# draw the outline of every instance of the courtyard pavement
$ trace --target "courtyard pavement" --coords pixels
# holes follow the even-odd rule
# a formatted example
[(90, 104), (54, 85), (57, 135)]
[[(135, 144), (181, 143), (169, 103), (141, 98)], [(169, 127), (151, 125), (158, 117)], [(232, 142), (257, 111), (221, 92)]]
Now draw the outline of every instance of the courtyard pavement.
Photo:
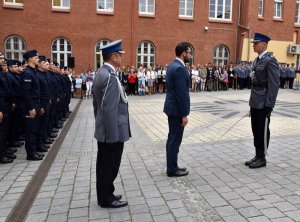
[[(90, 221), (128, 221), (143, 222), (154, 221), (167, 222), (177, 221), (187, 222), (191, 221), (238, 222), (246, 221), (255, 222), (271, 221), (276, 222), (300, 221), (300, 90), (286, 90), (279, 90), (276, 106), (272, 114), (270, 126), (271, 136), (267, 159), (267, 167), (259, 169), (250, 169), (243, 164), (254, 156), (253, 140), (248, 112), (249, 90), (191, 93), (191, 111), (179, 155), (179, 166), (187, 167), (190, 172), (186, 177), (172, 178), (166, 177), (165, 146), (168, 130), (166, 115), (162, 112), (165, 95), (159, 94), (148, 96), (129, 96), (129, 107), (131, 127), (133, 137), (125, 145), (120, 171), (116, 181), (116, 194), (121, 194), (130, 205), (119, 209), (102, 209), (97, 205), (95, 183), (95, 170), (97, 151), (97, 141), (93, 138), (94, 130), (94, 118), (91, 98), (83, 100), (75, 117), (50, 169), (29, 210), (26, 222), (45, 221), (50, 222), (77, 221), (81, 222)], [(14, 163), (0, 166), (0, 221), (6, 221), (23, 196), (26, 195), (26, 188), (43, 162), (27, 161), (24, 148), (20, 148), (17, 153), (17, 158)], [(75, 108), (80, 100), (72, 99), (71, 109)]]

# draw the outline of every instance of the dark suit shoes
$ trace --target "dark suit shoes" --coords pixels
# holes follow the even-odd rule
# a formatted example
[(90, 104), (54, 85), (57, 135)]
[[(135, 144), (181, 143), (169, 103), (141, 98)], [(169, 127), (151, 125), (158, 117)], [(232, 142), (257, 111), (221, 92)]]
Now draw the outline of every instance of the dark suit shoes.
[(256, 161), (258, 158), (255, 156), (254, 158), (250, 160), (245, 162), (245, 165), (248, 166), (252, 163)]
[(27, 155), (27, 160), (31, 160), (36, 161), (44, 159), (43, 158), (43, 156), (36, 153), (37, 154), (35, 154), (28, 156)]
[(120, 200), (122, 199), (122, 195), (114, 195), (114, 199), (119, 201)]
[(189, 171), (183, 171), (178, 169), (177, 171), (173, 172), (167, 172), (167, 176), (170, 177), (179, 177), (188, 175)]
[(266, 159), (258, 159), (256, 160), (249, 165), (249, 169), (250, 167), (251, 169), (265, 167), (266, 165)]
[(12, 163), (13, 161), (13, 159), (3, 156), (4, 157), (0, 158), (0, 163), (3, 164)]
[(101, 204), (99, 205), (103, 208), (119, 208), (124, 207), (128, 205), (128, 202), (124, 201), (116, 200), (112, 201), (111, 203)]
[(180, 171), (186, 171), (186, 168), (184, 167), (178, 167), (176, 168)]

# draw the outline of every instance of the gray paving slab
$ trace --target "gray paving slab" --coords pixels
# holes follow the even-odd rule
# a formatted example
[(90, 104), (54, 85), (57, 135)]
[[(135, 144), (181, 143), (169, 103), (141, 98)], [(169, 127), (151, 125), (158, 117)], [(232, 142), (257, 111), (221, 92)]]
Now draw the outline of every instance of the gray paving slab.
[[(295, 113), (300, 107), (300, 90), (280, 90), (277, 103), (270, 122), (271, 136), (267, 167), (262, 169), (252, 170), (244, 166), (244, 161), (253, 157), (254, 152), (250, 118), (245, 117), (249, 109), (247, 102), (250, 90), (238, 91), (191, 93), (191, 111), (179, 155), (179, 165), (187, 167), (190, 172), (188, 176), (181, 178), (167, 178), (165, 171), (165, 146), (168, 130), (166, 117), (162, 112), (165, 95), (158, 94), (151, 96), (129, 98), (130, 117), (133, 137), (125, 146), (119, 175), (116, 180), (116, 194), (122, 194), (124, 199), (128, 200), (129, 206), (121, 209), (102, 209), (97, 204), (95, 186), (95, 166), (97, 150), (97, 143), (93, 137), (94, 131), (94, 119), (91, 99), (84, 100), (51, 168), (27, 217), (27, 221), (74, 221), (142, 221), (192, 221), (214, 222), (225, 221), (300, 221), (300, 149), (300, 117)], [(26, 161), (24, 148), (17, 151), (17, 159), (14, 163), (0, 167), (0, 220), (5, 219), (19, 199), (23, 191), (41, 163)], [(73, 108), (79, 100), (72, 100)]]

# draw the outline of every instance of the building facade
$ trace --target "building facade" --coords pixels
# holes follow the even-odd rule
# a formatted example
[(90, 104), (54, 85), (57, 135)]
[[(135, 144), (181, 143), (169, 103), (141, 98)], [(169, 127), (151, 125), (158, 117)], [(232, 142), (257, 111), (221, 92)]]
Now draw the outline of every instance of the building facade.
[(251, 40), (256, 32), (261, 32), (270, 36), (272, 40), (269, 45), (269, 49), (281, 63), (299, 63), (300, 48), (298, 31), (300, 30), (300, 0), (160, 0), (43, 0), (35, 1), (13, 0), (0, 0), (0, 51), (4, 52), (7, 58), (15, 58), (21, 60), (24, 52), (31, 49), (37, 49), (39, 53), (55, 60), (62, 65), (68, 65), (69, 57), (74, 58), (76, 71), (82, 71), (88, 68), (96, 69), (103, 63), (100, 48), (109, 42), (118, 39), (122, 39), (124, 49), (126, 53), (123, 59), (123, 65), (138, 66), (142, 64), (149, 66), (169, 63), (175, 56), (174, 48), (178, 42), (185, 41), (191, 45), (193, 56), (191, 63), (198, 64), (204, 64), (210, 62), (217, 64), (221, 63), (225, 64), (238, 61), (253, 61), (256, 56), (252, 49)]

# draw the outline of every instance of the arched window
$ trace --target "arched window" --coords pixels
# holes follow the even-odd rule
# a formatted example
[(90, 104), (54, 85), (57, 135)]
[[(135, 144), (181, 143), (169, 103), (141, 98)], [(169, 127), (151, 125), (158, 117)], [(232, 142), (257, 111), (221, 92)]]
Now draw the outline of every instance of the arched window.
[(151, 66), (154, 67), (155, 63), (155, 48), (153, 44), (152, 43), (148, 41), (144, 41), (143, 43), (142, 41), (138, 47), (137, 54), (137, 67), (142, 66), (140, 65), (144, 65), (147, 67)]
[(23, 59), (23, 55), (26, 51), (26, 44), (24, 40), (21, 37), (17, 36), (9, 36), (5, 41), (5, 57), (8, 59), (16, 59), (20, 61), (24, 60)]
[(229, 50), (226, 46), (222, 45), (218, 45), (214, 50), (214, 63), (215, 65), (219, 65), (221, 62), (224, 66), (225, 65), (229, 64)]
[(70, 58), (72, 54), (72, 46), (68, 40), (64, 38), (59, 38), (55, 40), (54, 41), (52, 45), (52, 59), (53, 61), (57, 61), (60, 65), (61, 66), (67, 66), (69, 56)]
[(189, 46), (191, 50), (191, 57), (189, 63), (190, 65), (194, 64), (194, 47), (189, 43), (190, 46)]
[(111, 42), (111, 41), (107, 39), (104, 39), (100, 40), (100, 41), (96, 43), (95, 52), (95, 67), (96, 69), (100, 68), (103, 64), (102, 51), (101, 52), (100, 48), (106, 45)]

